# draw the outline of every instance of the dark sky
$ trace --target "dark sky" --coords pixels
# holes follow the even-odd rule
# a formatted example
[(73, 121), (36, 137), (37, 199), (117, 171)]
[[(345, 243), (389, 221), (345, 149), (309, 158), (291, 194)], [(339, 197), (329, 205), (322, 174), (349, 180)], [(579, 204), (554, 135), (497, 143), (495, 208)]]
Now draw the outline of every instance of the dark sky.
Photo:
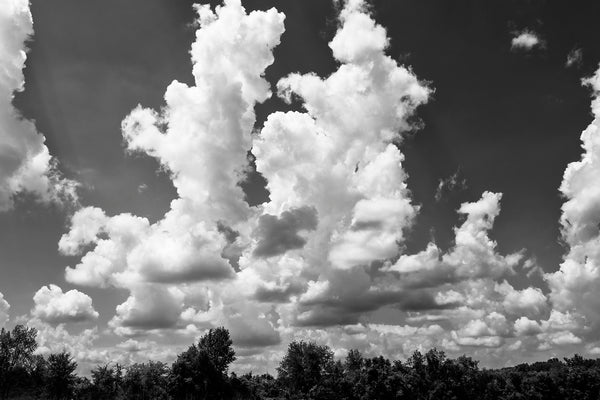
[[(412, 199), (422, 207), (406, 244), (409, 252), (421, 251), (432, 236), (444, 250), (452, 244), (452, 228), (460, 223), (456, 210), (462, 202), (477, 200), (484, 190), (503, 192), (502, 211), (491, 234), (503, 254), (525, 248), (528, 256), (535, 256), (545, 271), (555, 271), (565, 251), (559, 240), (560, 196), (558, 190), (566, 164), (581, 157), (579, 134), (591, 122), (589, 93), (580, 80), (596, 71), (600, 58), (597, 34), (600, 5), (598, 1), (488, 0), (373, 0), (369, 2), (376, 21), (386, 28), (390, 39), (389, 54), (436, 90), (430, 101), (416, 112), (423, 129), (407, 134), (401, 144)], [(25, 89), (13, 102), (25, 117), (33, 119), (66, 175), (83, 183), (81, 203), (103, 208), (109, 214), (128, 212), (155, 220), (162, 217), (175, 195), (170, 179), (152, 158), (126, 155), (120, 128), (121, 121), (138, 104), (157, 109), (163, 105), (164, 90), (173, 79), (192, 84), (189, 50), (195, 34), (193, 2), (181, 0), (53, 0), (31, 0), (35, 34), (31, 42), (25, 73)], [(58, 255), (57, 242), (66, 229), (65, 211), (54, 208), (39, 208), (24, 200), (15, 212), (0, 214), (1, 291), (12, 306), (11, 315), (24, 315), (32, 306), (31, 296), (40, 286), (54, 281), (65, 289), (74, 287), (64, 281), (64, 267), (78, 260)], [(274, 6), (286, 14), (285, 32), (275, 52), (275, 63), (267, 69), (267, 79), (273, 84), (291, 72), (314, 72), (324, 77), (337, 69), (327, 45), (337, 29), (336, 8), (330, 1), (317, 0), (243, 1), (247, 9), (267, 9)], [(125, 291), (86, 289), (104, 323), (126, 297)], [(533, 29), (545, 44), (529, 51), (511, 51), (511, 40), (518, 30)], [(272, 99), (257, 107), (257, 129), (271, 111), (291, 109), (280, 100)], [(456, 173), (467, 185), (444, 192), (439, 202), (434, 198), (439, 182)], [(251, 202), (266, 200), (260, 179), (255, 176), (244, 187)], [(574, 49), (582, 49), (582, 63), (566, 68), (567, 55)]]

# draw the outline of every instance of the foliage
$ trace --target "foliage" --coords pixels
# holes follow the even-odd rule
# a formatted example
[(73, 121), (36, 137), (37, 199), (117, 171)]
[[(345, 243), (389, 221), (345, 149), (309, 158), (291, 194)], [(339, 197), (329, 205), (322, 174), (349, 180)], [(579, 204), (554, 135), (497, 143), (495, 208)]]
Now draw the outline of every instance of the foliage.
[(72, 398), (74, 393), (76, 378), (75, 371), (77, 367), (77, 363), (72, 358), (70, 354), (65, 351), (61, 352), (61, 353), (49, 355), (47, 362), (46, 387), (48, 398), (59, 400)]
[(36, 337), (37, 331), (33, 328), (28, 328), (22, 325), (16, 325), (12, 331), (5, 330), (3, 327), (0, 331), (0, 399), (7, 399), (12, 389), (20, 384), (27, 379), (34, 364), (35, 359), (33, 354), (37, 347)]
[(177, 360), (173, 363), (170, 376), (170, 391), (174, 399), (223, 399), (230, 396), (230, 387), (226, 373), (230, 363), (235, 360), (235, 353), (232, 347), (232, 342), (228, 331), (224, 328), (212, 329), (200, 339), (198, 345), (192, 345), (184, 352), (178, 355)]
[(128, 367), (123, 380), (123, 385), (125, 398), (135, 400), (153, 399), (160, 400), (168, 399), (169, 397), (167, 389), (168, 385), (169, 367), (165, 364), (161, 362), (150, 361), (147, 363), (137, 363)]
[(160, 362), (150, 361), (125, 367), (118, 364), (101, 365), (94, 368), (89, 377), (80, 377), (75, 374), (77, 365), (70, 354), (65, 351), (47, 356), (36, 355), (36, 330), (17, 325), (12, 331), (0, 330), (0, 399), (157, 400), (257, 400), (261, 399), (280, 400), (439, 400), (479, 399), (484, 400), (583, 400), (600, 399), (600, 359), (592, 360), (578, 355), (562, 360), (556, 359), (495, 370), (480, 369), (477, 362), (464, 355), (453, 360), (436, 348), (423, 353), (416, 351), (406, 361), (390, 360), (382, 356), (366, 357), (357, 350), (350, 350), (344, 360), (336, 360), (330, 347), (311, 342), (298, 341), (290, 343), (277, 371), (278, 376), (228, 373), (230, 365), (236, 358), (229, 332), (223, 328), (213, 329), (179, 355), (171, 366)]

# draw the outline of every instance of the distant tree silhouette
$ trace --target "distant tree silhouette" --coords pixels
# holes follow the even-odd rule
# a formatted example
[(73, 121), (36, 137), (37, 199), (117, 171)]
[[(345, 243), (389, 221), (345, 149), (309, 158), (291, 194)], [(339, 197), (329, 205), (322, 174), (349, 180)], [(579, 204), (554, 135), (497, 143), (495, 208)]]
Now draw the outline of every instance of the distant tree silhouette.
[(223, 399), (231, 397), (227, 374), (229, 364), (235, 360), (235, 353), (232, 347), (232, 342), (228, 330), (221, 328), (212, 329), (200, 339), (198, 344), (190, 346), (186, 351), (178, 355), (177, 359), (172, 366), (170, 379), (171, 393), (175, 399)]
[(367, 357), (356, 350), (350, 350), (344, 360), (335, 360), (332, 349), (314, 342), (295, 341), (290, 343), (277, 371), (279, 376), (228, 373), (230, 365), (236, 358), (229, 332), (224, 328), (213, 329), (179, 355), (171, 367), (161, 362), (151, 361), (123, 367), (117, 364), (100, 365), (93, 368), (89, 377), (76, 376), (77, 364), (67, 351), (45, 356), (33, 354), (37, 347), (35, 330), (18, 324), (12, 331), (0, 329), (0, 399), (31, 400), (35, 399), (52, 400), (72, 399), (81, 400), (379, 400), (535, 400), (600, 400), (600, 359), (587, 359), (579, 355), (561, 360), (554, 358), (545, 361), (499, 369), (479, 369), (478, 362), (464, 355), (454, 359), (435, 348), (423, 353), (416, 351), (405, 361), (388, 359), (382, 356)]
[(91, 371), (92, 383), (91, 397), (95, 400), (114, 400), (123, 398), (123, 368), (118, 364), (111, 366), (107, 364), (102, 366), (98, 366)]
[(147, 363), (137, 363), (128, 367), (123, 380), (123, 386), (125, 398), (135, 400), (144, 400), (148, 399), (159, 400), (164, 400), (169, 398), (167, 389), (168, 387), (169, 367), (165, 364), (161, 362), (150, 361)]
[(310, 395), (313, 397), (318, 395), (322, 397), (326, 396), (324, 389), (325, 384), (333, 371), (334, 363), (333, 353), (329, 347), (325, 346), (320, 346), (313, 342), (295, 341), (289, 344), (287, 351), (278, 368), (278, 380), (280, 384), (285, 390), (288, 398), (306, 398)]
[(16, 325), (12, 331), (8, 331), (3, 328), (0, 331), (0, 399), (7, 399), (12, 389), (26, 380), (34, 364), (34, 352), (37, 347), (36, 337), (38, 332), (33, 328), (28, 328), (22, 325)]
[(57, 400), (68, 399), (72, 398), (74, 391), (76, 379), (75, 371), (77, 367), (77, 363), (72, 358), (70, 353), (65, 351), (55, 354), (50, 354), (47, 361), (47, 368), (46, 387), (48, 398)]

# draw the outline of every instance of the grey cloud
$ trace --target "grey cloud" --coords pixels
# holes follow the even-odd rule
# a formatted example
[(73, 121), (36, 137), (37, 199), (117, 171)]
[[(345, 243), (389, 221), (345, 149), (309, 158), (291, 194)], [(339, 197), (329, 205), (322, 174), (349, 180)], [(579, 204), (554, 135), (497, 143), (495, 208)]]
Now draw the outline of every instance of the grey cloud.
[(342, 324), (353, 324), (358, 322), (363, 314), (377, 310), (385, 306), (391, 306), (404, 311), (424, 311), (450, 309), (458, 307), (459, 303), (438, 304), (430, 292), (423, 290), (405, 290), (395, 291), (390, 290), (386, 291), (370, 291), (360, 295), (344, 297), (337, 296), (319, 300), (315, 300), (301, 303), (301, 310), (305, 311), (296, 320), (297, 326), (330, 326)]
[(283, 212), (280, 217), (272, 215), (262, 215), (259, 220), (259, 225), (256, 233), (259, 239), (258, 245), (252, 254), (257, 257), (270, 257), (282, 254), (289, 250), (302, 248), (306, 243), (306, 239), (299, 235), (299, 231), (316, 229), (318, 223), (317, 210), (313, 207), (306, 206)]
[(178, 265), (177, 268), (165, 268), (165, 266), (159, 265), (152, 260), (144, 265), (144, 276), (148, 282), (159, 283), (181, 283), (208, 280), (222, 280), (234, 277), (234, 271), (226, 259), (218, 257), (213, 257), (208, 259), (201, 259), (191, 260), (187, 265)]
[(289, 302), (290, 297), (293, 295), (298, 295), (304, 292), (304, 285), (297, 283), (291, 283), (282, 287), (268, 288), (265, 286), (261, 286), (256, 290), (255, 295), (255, 299), (260, 302), (279, 303), (284, 303)]

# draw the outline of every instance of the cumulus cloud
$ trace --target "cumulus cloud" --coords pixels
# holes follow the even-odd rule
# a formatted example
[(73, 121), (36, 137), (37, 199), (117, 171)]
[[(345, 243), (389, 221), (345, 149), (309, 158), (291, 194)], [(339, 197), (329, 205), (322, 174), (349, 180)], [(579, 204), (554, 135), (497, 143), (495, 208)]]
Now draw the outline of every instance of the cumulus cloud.
[(45, 322), (53, 324), (88, 321), (97, 319), (99, 314), (93, 309), (92, 300), (88, 295), (74, 289), (64, 293), (58, 285), (51, 285), (41, 287), (33, 297), (34, 303), (34, 307), (31, 311), (31, 315)]
[(183, 309), (183, 303), (184, 293), (180, 290), (174, 287), (169, 288), (157, 285), (142, 285), (139, 287), (133, 288), (131, 294), (125, 302), (116, 307), (116, 315), (108, 324), (115, 328), (117, 333), (127, 336), (137, 335), (139, 331), (176, 327)]
[[(174, 334), (195, 338), (211, 327), (222, 325), (229, 328), (243, 363), (272, 363), (279, 358), (282, 347), (291, 340), (317, 340), (339, 351), (352, 348), (399, 357), (418, 349), (437, 347), (458, 355), (467, 347), (476, 356), (505, 360), (509, 351), (565, 348), (582, 342), (584, 321), (598, 311), (597, 301), (584, 293), (598, 282), (595, 264), (580, 268), (600, 253), (596, 248), (598, 231), (596, 191), (590, 183), (596, 175), (595, 157), (584, 157), (583, 166), (569, 166), (562, 189), (568, 200), (563, 209), (563, 234), (572, 251), (558, 273), (547, 275), (551, 293), (547, 295), (539, 288), (512, 286), (512, 277), (535, 269), (532, 259), (524, 260), (522, 251), (502, 255), (491, 234), (503, 194), (485, 191), (479, 199), (461, 204), (453, 246), (444, 250), (433, 242), (417, 253), (406, 253), (402, 245), (420, 209), (411, 199), (401, 148), (404, 132), (416, 129), (413, 118), (417, 108), (427, 102), (432, 91), (409, 68), (403, 67), (385, 53), (389, 43), (385, 29), (374, 21), (361, 0), (348, 0), (340, 13), (338, 30), (329, 45), (338, 68), (328, 76), (292, 73), (276, 83), (278, 97), (302, 106), (304, 111), (276, 112), (269, 116), (259, 134), (252, 135), (255, 120), (254, 106), (271, 95), (263, 74), (283, 31), (283, 16), (274, 10), (246, 13), (238, 0), (230, 0), (214, 10), (207, 6), (197, 6), (199, 27), (192, 51), (194, 87), (174, 81), (165, 92), (165, 107), (159, 112), (138, 106), (122, 123), (127, 150), (153, 156), (169, 174), (178, 193), (164, 217), (156, 222), (126, 213), (110, 217), (100, 208), (84, 207), (72, 216), (70, 229), (58, 242), (62, 254), (82, 256), (78, 264), (65, 270), (67, 281), (81, 285), (125, 288), (130, 294), (109, 323), (116, 333), (130, 338), (119, 348), (132, 354), (153, 345), (153, 341), (142, 336)], [(270, 200), (253, 208), (247, 205), (239, 184), (248, 169), (247, 151), (254, 153), (257, 171), (265, 177)], [(583, 139), (588, 153), (596, 151), (592, 127)], [(457, 174), (442, 182), (442, 191), (461, 182)], [(588, 304), (584, 314), (576, 311), (582, 302)], [(600, 77), (589, 81), (597, 90)], [(600, 113), (597, 99), (594, 111)]]
[(38, 133), (33, 122), (23, 118), (12, 104), (14, 93), (24, 89), (23, 69), (25, 65), (27, 49), (25, 43), (33, 33), (33, 23), (28, 0), (9, 0), (3, 4), (0, 14), (0, 92), (0, 211), (5, 211), (13, 207), (15, 195), (25, 192), (34, 194), (39, 201), (60, 203), (76, 201), (76, 183), (62, 177), (57, 168), (57, 162), (50, 154), (45, 144), (45, 137)]
[(542, 328), (538, 322), (534, 320), (531, 320), (524, 316), (517, 319), (514, 323), (514, 328), (516, 336), (526, 336), (538, 334), (542, 332)]
[(533, 31), (529, 30), (522, 30), (524, 31), (516, 32), (511, 41), (511, 49), (514, 50), (529, 51), (535, 48), (544, 47), (544, 42), (540, 38), (538, 34)]
[(592, 89), (594, 97), (592, 104), (593, 121), (583, 132), (581, 136), (583, 152), (581, 160), (570, 163), (565, 170), (560, 190), (566, 200), (562, 207), (561, 224), (562, 236), (569, 249), (558, 271), (544, 275), (550, 287), (550, 297), (556, 310), (582, 317), (588, 322), (584, 325), (576, 327), (581, 330), (585, 327), (592, 330), (586, 333), (596, 340), (600, 338), (600, 301), (595, 294), (600, 290), (600, 186), (597, 178), (600, 172), (600, 69), (594, 75), (583, 82)]
[[(66, 279), (75, 284), (104, 287), (113, 286), (129, 289), (130, 295), (126, 302), (117, 307), (117, 315), (109, 322), (118, 334), (135, 335), (147, 330), (168, 329), (185, 329), (182, 316), (188, 305), (199, 307), (194, 302), (196, 296), (186, 292), (178, 286), (204, 282), (218, 282), (234, 279), (243, 240), (249, 240), (245, 223), (255, 215), (244, 199), (244, 194), (239, 184), (244, 178), (248, 165), (247, 154), (252, 145), (251, 134), (255, 122), (254, 105), (270, 97), (270, 86), (263, 76), (266, 67), (273, 62), (272, 50), (279, 42), (283, 29), (284, 16), (275, 10), (246, 13), (239, 0), (229, 0), (214, 10), (209, 5), (196, 5), (199, 28), (190, 52), (193, 66), (194, 86), (172, 81), (164, 96), (166, 104), (160, 112), (138, 106), (122, 121), (122, 132), (128, 151), (154, 157), (171, 176), (177, 195), (164, 217), (155, 223), (131, 214), (108, 216), (99, 208), (89, 207), (81, 209), (72, 217), (70, 231), (61, 238), (58, 249), (66, 255), (83, 254), (78, 265), (66, 269)], [(297, 224), (292, 229), (310, 229), (316, 222), (292, 215), (291, 220), (286, 217), (267, 227), (265, 235), (274, 234), (286, 224)], [(289, 231), (286, 246), (297, 246), (301, 240)], [(273, 237), (263, 237), (267, 247), (273, 244)], [(246, 228), (243, 236), (237, 231)]]
[(0, 295), (0, 328), (4, 327), (9, 318), (9, 313), (10, 305), (4, 298), (3, 294), (1, 292)]

